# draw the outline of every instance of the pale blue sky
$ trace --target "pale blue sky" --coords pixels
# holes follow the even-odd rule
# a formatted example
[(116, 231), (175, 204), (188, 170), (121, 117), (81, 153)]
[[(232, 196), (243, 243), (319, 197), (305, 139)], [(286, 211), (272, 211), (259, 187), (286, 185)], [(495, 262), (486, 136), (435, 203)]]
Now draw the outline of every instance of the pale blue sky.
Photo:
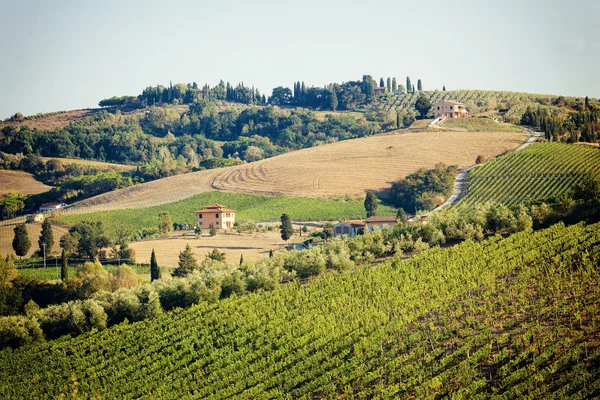
[(281, 0), (261, 1), (132, 1), (0, 0), (0, 119), (19, 111), (25, 114), (97, 106), (98, 100), (115, 95), (137, 95), (148, 85), (195, 81), (214, 85), (221, 79), (254, 85), (267, 94), (277, 85), (291, 86), (294, 80), (303, 80), (309, 85), (320, 86), (328, 82), (354, 80), (366, 73), (378, 77), (397, 76), (402, 83), (408, 74), (414, 82), (421, 77), (425, 89), (441, 88), (490, 89), (600, 97), (600, 36), (596, 30), (600, 9), (599, 0), (545, 1), (537, 0), (482, 1), (429, 1), (372, 0), (367, 2), (314, 0), (292, 1)]

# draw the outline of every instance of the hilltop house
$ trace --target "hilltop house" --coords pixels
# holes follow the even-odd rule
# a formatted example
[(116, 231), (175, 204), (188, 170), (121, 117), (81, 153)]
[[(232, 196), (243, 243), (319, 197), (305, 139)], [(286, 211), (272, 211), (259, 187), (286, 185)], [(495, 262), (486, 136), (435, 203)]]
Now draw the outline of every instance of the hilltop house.
[(361, 221), (355, 220), (345, 220), (347, 221), (342, 221), (338, 223), (333, 226), (334, 233), (334, 237), (345, 236), (353, 237), (365, 230), (365, 223)]
[(48, 203), (44, 203), (40, 206), (39, 211), (39, 213), (42, 213), (55, 211), (60, 209), (66, 207), (66, 203), (56, 202), (50, 202)]
[(382, 95), (387, 93), (387, 87), (383, 86), (384, 87), (375, 87), (374, 90), (374, 94), (377, 95)]
[(44, 221), (44, 214), (40, 213), (33, 213), (35, 214), (31, 214), (27, 215), (26, 220), (27, 223), (31, 223), (40, 222), (40, 223)]
[(235, 222), (235, 216), (236, 210), (230, 209), (223, 205), (217, 204), (212, 204), (199, 211), (196, 211), (196, 217), (197, 223), (200, 228), (209, 228), (212, 224), (215, 228), (227, 230), (232, 228)]
[(432, 108), (434, 112), (434, 118), (442, 117), (451, 118), (460, 118), (468, 116), (465, 104), (451, 100), (442, 100), (434, 104)]

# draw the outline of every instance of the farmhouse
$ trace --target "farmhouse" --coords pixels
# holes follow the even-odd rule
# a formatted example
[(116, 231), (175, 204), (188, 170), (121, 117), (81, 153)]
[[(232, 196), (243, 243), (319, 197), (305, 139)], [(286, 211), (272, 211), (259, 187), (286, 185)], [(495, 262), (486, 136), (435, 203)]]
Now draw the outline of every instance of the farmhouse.
[(369, 231), (373, 231), (375, 229), (392, 228), (397, 222), (396, 216), (373, 216), (363, 220), (366, 225), (366, 227)]
[(60, 209), (66, 207), (66, 203), (56, 202), (51, 202), (49, 203), (44, 203), (40, 206), (39, 211), (39, 213), (42, 213), (55, 211)]
[(235, 221), (235, 216), (236, 210), (230, 209), (223, 205), (217, 204), (212, 204), (199, 211), (196, 211), (196, 216), (197, 224), (202, 228), (209, 228), (211, 225), (219, 229), (231, 229)]
[(349, 220), (345, 221), (341, 221), (333, 226), (334, 233), (334, 237), (345, 236), (353, 237), (365, 230), (365, 223), (361, 221), (355, 220)]
[(438, 102), (433, 105), (434, 117), (436, 118), (440, 117), (453, 118), (460, 118), (468, 116), (465, 104), (451, 100), (443, 100)]

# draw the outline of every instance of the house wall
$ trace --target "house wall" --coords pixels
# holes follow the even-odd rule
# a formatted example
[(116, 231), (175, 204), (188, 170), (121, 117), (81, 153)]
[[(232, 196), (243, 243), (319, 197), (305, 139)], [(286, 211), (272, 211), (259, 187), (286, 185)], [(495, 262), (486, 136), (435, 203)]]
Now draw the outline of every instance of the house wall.
[(366, 226), (371, 232), (375, 229), (384, 229), (384, 228), (388, 229), (392, 229), (392, 227), (397, 223), (393, 222), (379, 222), (375, 223), (367, 223)]
[(333, 226), (334, 233), (334, 237), (343, 236), (354, 237), (360, 227), (354, 227), (350, 225), (344, 224), (337, 224)]
[(197, 223), (200, 228), (207, 229), (209, 228), (211, 224), (216, 228), (225, 230), (233, 228), (235, 220), (235, 213), (231, 212), (215, 213), (204, 212), (202, 213), (197, 213)]
[(443, 115), (449, 118), (455, 118), (464, 117), (468, 115), (465, 105), (458, 105), (444, 101), (441, 101), (434, 104), (433, 107), (434, 113), (434, 117), (437, 118)]

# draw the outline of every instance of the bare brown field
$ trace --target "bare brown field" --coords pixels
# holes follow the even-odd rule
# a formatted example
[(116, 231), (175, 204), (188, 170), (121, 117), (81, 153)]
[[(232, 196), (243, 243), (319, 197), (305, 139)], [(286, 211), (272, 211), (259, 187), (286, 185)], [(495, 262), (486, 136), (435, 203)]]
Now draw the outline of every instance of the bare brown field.
[(105, 170), (114, 169), (124, 171), (133, 170), (136, 166), (130, 165), (113, 163), (98, 161), (78, 159), (67, 158), (49, 157), (40, 157), (45, 161), (53, 160), (57, 160), (64, 164), (77, 164), (89, 166)]
[(22, 171), (0, 170), (0, 196), (12, 191), (15, 191), (22, 195), (27, 195), (41, 193), (52, 189), (52, 187), (44, 184), (36, 179), (32, 174)]
[(26, 126), (32, 129), (51, 131), (66, 127), (70, 123), (78, 120), (93, 114), (97, 110), (91, 109), (84, 109), (80, 110), (73, 110), (62, 113), (36, 119), (17, 121), (19, 122), (0, 122), (0, 129), (6, 126)]
[(268, 195), (323, 197), (348, 194), (360, 194), (367, 190), (382, 190), (390, 187), (391, 183), (423, 167), (433, 167), (437, 162), (464, 167), (472, 165), (478, 155), (489, 158), (517, 147), (526, 139), (526, 135), (513, 132), (405, 132), (378, 135), (309, 148), (252, 163), (170, 177), (123, 189), (91, 198), (78, 203), (69, 213), (85, 213), (115, 209), (148, 207), (178, 201), (209, 190)]
[[(189, 244), (199, 263), (204, 260), (207, 254), (216, 248), (225, 253), (227, 262), (232, 263), (238, 263), (242, 254), (245, 262), (255, 261), (268, 256), (270, 250), (278, 250), (285, 246), (285, 242), (281, 239), (279, 231), (275, 231), (248, 233), (220, 233), (213, 237), (206, 235), (198, 239), (191, 233), (174, 235), (168, 238), (134, 242), (130, 243), (130, 247), (136, 251), (136, 261), (142, 263), (149, 263), (152, 249), (156, 252), (157, 260), (160, 266), (173, 268), (177, 267), (179, 253)], [(292, 242), (304, 239), (294, 235)]]
[[(5, 256), (11, 254), (15, 254), (11, 244), (14, 237), (14, 229), (15, 225), (0, 225), (0, 256)], [(26, 225), (31, 243), (31, 247), (27, 255), (28, 258), (33, 255), (39, 248), (38, 241), (41, 231), (41, 223), (30, 223)], [(57, 254), (61, 251), (59, 244), (60, 239), (68, 230), (67, 228), (54, 224), (53, 227), (54, 240), (55, 242), (52, 251)]]

